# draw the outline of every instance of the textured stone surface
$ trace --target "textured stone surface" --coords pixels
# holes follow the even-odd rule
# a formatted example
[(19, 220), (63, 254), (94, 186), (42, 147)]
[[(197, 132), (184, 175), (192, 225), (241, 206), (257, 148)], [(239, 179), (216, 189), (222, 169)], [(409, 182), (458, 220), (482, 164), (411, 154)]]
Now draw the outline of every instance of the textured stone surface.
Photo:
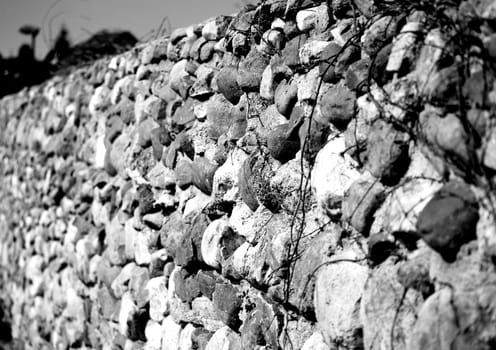
[[(328, 344), (337, 341), (347, 348), (358, 349), (363, 346), (361, 337), (362, 327), (358, 314), (362, 292), (368, 277), (368, 268), (352, 261), (356, 259), (352, 256), (343, 255), (335, 258), (337, 262), (333, 263), (327, 264), (318, 271), (315, 284), (315, 309), (318, 326)], [(347, 259), (348, 261), (338, 261), (341, 259)]]
[(345, 149), (344, 137), (339, 137), (328, 142), (317, 156), (312, 176), (312, 189), (319, 204), (324, 210), (329, 211), (339, 208), (345, 192), (359, 176), (359, 172), (356, 169), (353, 160), (343, 153)]
[(452, 261), (456, 259), (456, 254), (462, 245), (476, 238), (475, 233), (476, 226), (479, 219), (478, 208), (477, 202), (475, 196), (465, 184), (461, 183), (448, 183), (438, 191), (424, 208), (420, 214), (417, 223), (417, 230), (427, 244), (440, 253), (443, 258), (448, 261)]
[(67, 349), (71, 348), (172, 350), (215, 349), (494, 349), (494, 297), (496, 249), (495, 200), (495, 126), (492, 116), (496, 99), (495, 79), (487, 61), (495, 57), (494, 20), (496, 6), (490, 1), (407, 4), (372, 1), (271, 0), (243, 5), (234, 16), (219, 16), (140, 44), (129, 51), (84, 66), (72, 67), (55, 78), (0, 99), (0, 348)]

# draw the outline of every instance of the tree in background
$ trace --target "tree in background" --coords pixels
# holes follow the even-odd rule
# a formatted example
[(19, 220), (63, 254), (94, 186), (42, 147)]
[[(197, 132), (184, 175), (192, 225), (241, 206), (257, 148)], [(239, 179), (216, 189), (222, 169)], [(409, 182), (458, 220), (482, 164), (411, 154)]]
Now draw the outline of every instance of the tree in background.
[(31, 48), (33, 56), (33, 59), (35, 56), (35, 48), (36, 38), (40, 31), (41, 30), (37, 27), (30, 25), (23, 25), (19, 30), (20, 34), (27, 35), (31, 37)]

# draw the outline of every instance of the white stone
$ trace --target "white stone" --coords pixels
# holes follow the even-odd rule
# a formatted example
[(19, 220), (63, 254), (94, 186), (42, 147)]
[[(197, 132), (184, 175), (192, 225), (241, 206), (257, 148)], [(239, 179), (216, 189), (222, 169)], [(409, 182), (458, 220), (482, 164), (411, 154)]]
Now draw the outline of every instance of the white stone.
[(149, 310), (150, 318), (155, 321), (161, 322), (164, 318), (169, 309), (168, 295), (168, 291), (166, 285), (165, 276), (149, 279), (145, 288), (148, 293), (149, 306)]
[(261, 284), (264, 279), (266, 266), (264, 260), (260, 258), (264, 248), (261, 243), (254, 246), (247, 242), (245, 242), (235, 250), (232, 256), (230, 257), (233, 270), (245, 279), (253, 282), (254, 281)]
[(88, 105), (88, 109), (91, 115), (94, 116), (105, 107), (107, 107), (110, 101), (109, 101), (111, 90), (107, 87), (102, 85), (102, 86), (97, 87), (92, 95)]
[(321, 32), (328, 28), (330, 23), (329, 9), (327, 3), (323, 3), (322, 5), (315, 7), (299, 11), (296, 16), (297, 27), (300, 31), (305, 32), (315, 29)]
[(213, 18), (206, 23), (202, 29), (202, 36), (206, 39), (211, 41), (215, 41), (220, 39), (222, 32), (221, 34), (222, 27), (220, 27), (218, 23), (216, 18)]
[(191, 304), (191, 309), (193, 314), (196, 315), (195, 319), (198, 319), (205, 329), (209, 331), (214, 332), (223, 327), (224, 323), (218, 319), (217, 311), (212, 302), (209, 298), (205, 296), (201, 296), (194, 299)]
[(398, 35), (394, 38), (390, 56), (387, 63), (386, 70), (391, 72), (395, 72), (399, 71), (403, 63), (404, 59), (410, 55), (414, 49), (417, 40), (417, 36), (422, 33), (423, 27), (422, 23), (418, 22), (410, 22), (405, 24)]
[[(368, 277), (368, 268), (357, 263), (353, 262), (342, 261), (325, 265), (316, 274), (315, 291), (315, 295), (314, 299), (317, 324), (328, 344), (339, 341), (346, 348), (355, 348), (346, 346), (355, 343), (357, 333), (362, 327), (359, 317), (360, 301), (364, 287)], [(337, 256), (332, 260), (338, 261), (341, 259), (346, 259), (355, 260), (357, 255), (344, 253)]]
[(271, 65), (268, 65), (265, 69), (262, 75), (261, 85), (260, 86), (260, 96), (268, 100), (272, 100), (274, 97), (274, 89), (275, 91), (274, 82), (274, 78), (272, 70)]
[(279, 30), (269, 29), (263, 34), (262, 39), (260, 43), (260, 51), (270, 54), (274, 53), (274, 52), (282, 49), (285, 43), (285, 37), (283, 33)]
[(324, 49), (329, 45), (328, 41), (313, 40), (304, 44), (299, 50), (299, 54), (300, 60), (302, 64), (309, 64), (315, 62), (320, 59), (321, 59), (321, 55)]
[(139, 124), (145, 117), (146, 119), (145, 104), (145, 96), (140, 93), (138, 93), (135, 98), (134, 109), (135, 120), (136, 124)]
[(220, 243), (224, 231), (229, 227), (227, 219), (218, 219), (211, 222), (205, 231), (202, 238), (201, 249), (202, 256), (205, 263), (212, 267), (216, 268), (216, 269), (220, 268), (222, 262), (221, 251), (222, 247)]
[(316, 8), (310, 8), (312, 9), (302, 10), (297, 13), (296, 18), (297, 27), (301, 32), (305, 32), (310, 30), (314, 28), (317, 17), (317, 13), (315, 9)]
[(152, 248), (156, 242), (157, 238), (155, 232), (149, 229), (144, 229), (143, 231), (139, 231), (135, 238), (134, 255), (135, 262), (139, 265), (149, 265), (151, 262), (152, 252)]
[(146, 177), (149, 181), (150, 185), (156, 188), (163, 189), (175, 186), (175, 178), (174, 171), (165, 167), (162, 162), (157, 162), (155, 166), (147, 173)]
[(167, 316), (162, 323), (162, 346), (161, 350), (178, 350), (179, 346), (179, 342), (181, 330), (181, 326), (173, 321), (172, 316)]
[(193, 340), (192, 338), (195, 327), (190, 323), (188, 323), (181, 332), (179, 342), (179, 346), (178, 350), (189, 350), (193, 348)]
[(119, 320), (119, 331), (122, 335), (126, 335), (128, 328), (127, 322), (131, 314), (137, 311), (137, 307), (134, 302), (130, 293), (128, 291), (122, 295), (121, 303), (118, 320)]
[(147, 340), (144, 347), (145, 350), (160, 350), (162, 345), (162, 326), (160, 323), (153, 320), (149, 320), (145, 328), (145, 336)]
[(217, 52), (221, 53), (226, 52), (226, 40), (223, 36), (214, 46), (214, 51)]
[[(404, 286), (398, 281), (398, 271), (399, 265), (395, 258), (389, 258), (372, 271), (362, 294), (360, 313), (360, 318), (363, 325), (363, 344), (365, 349), (405, 349), (405, 343), (408, 343), (409, 339), (417, 317), (417, 311), (424, 301), (421, 293), (412, 287), (405, 290)], [(394, 328), (394, 337), (392, 337), (393, 326)], [(421, 269), (420, 265), (415, 267)], [(417, 253), (421, 249), (414, 251)]]
[(92, 283), (96, 283), (97, 281), (99, 268), (101, 263), (103, 259), (100, 255), (94, 255), (89, 262), (88, 277), (88, 281)]
[(222, 166), (218, 168), (214, 175), (212, 196), (215, 198), (223, 199), (227, 201), (235, 201), (239, 198), (238, 178), (239, 172), (244, 162), (249, 157), (246, 153), (240, 149), (236, 149), (228, 155), (226, 162)]
[(191, 222), (194, 218), (200, 212), (209, 204), (211, 200), (210, 196), (209, 196), (198, 190), (193, 198), (189, 199), (185, 204), (183, 215), (184, 222)]
[(237, 334), (232, 330), (226, 326), (218, 330), (217, 330), (209, 341), (205, 349), (206, 350), (241, 350), (242, 348), (241, 340), (238, 334)]
[(119, 56), (116, 56), (112, 57), (109, 63), (108, 68), (111, 70), (117, 71), (119, 67), (119, 62), (121, 57)]
[(295, 79), (297, 86), (297, 97), (299, 102), (301, 102), (309, 100), (314, 101), (317, 97), (317, 93), (319, 82), (321, 81), (321, 77), (319, 67), (317, 66), (304, 75), (299, 76)]
[(241, 232), (246, 232), (247, 230), (251, 231), (250, 219), (253, 214), (252, 210), (242, 201), (238, 201), (234, 207), (229, 218), (229, 225), (238, 233), (246, 237), (248, 235)]
[(414, 151), (409, 169), (405, 175), (403, 182), (388, 194), (384, 202), (374, 215), (375, 219), (371, 228), (371, 234), (382, 232), (411, 231), (416, 231), (416, 224), (418, 216), (425, 206), (433, 196), (442, 186), (441, 177), (429, 161), (420, 151)]
[(496, 147), (496, 129), (492, 129), (491, 133), (487, 142), (485, 150), (483, 154), (483, 164), (488, 167), (496, 170), (496, 151), (495, 153)]
[(271, 29), (284, 29), (285, 25), (285, 21), (280, 18), (275, 18), (271, 24)]
[(196, 104), (194, 107), (194, 113), (196, 118), (200, 121), (205, 121), (207, 117), (208, 103), (209, 102), (201, 102), (203, 103)]
[(311, 336), (304, 344), (301, 350), (330, 350), (330, 347), (326, 344), (324, 339), (321, 333), (317, 331), (311, 335)]
[(312, 171), (311, 184), (312, 190), (320, 206), (325, 209), (332, 210), (340, 207), (341, 201), (345, 193), (355, 180), (360, 177), (356, 162), (344, 152), (346, 148), (344, 136), (336, 136), (331, 139), (317, 155), (315, 164)]
[(424, 44), (420, 52), (420, 55), (416, 61), (417, 63), (415, 70), (415, 75), (416, 75), (419, 88), (422, 92), (426, 83), (431, 77), (433, 73), (437, 71), (438, 64), (444, 53), (446, 44), (446, 39), (440, 28), (437, 28), (430, 31), (426, 36), (424, 40)]
[[(180, 81), (189, 76), (189, 74), (185, 69), (188, 63), (188, 61), (184, 59), (176, 63), (172, 68), (169, 74), (170, 79), (171, 87), (180, 85)], [(178, 92), (179, 94), (179, 91), (175, 91)]]
[(128, 291), (128, 285), (131, 278), (133, 274), (137, 267), (136, 263), (130, 263), (125, 265), (117, 276), (112, 283), (111, 286), (112, 291), (115, 297), (120, 298)]

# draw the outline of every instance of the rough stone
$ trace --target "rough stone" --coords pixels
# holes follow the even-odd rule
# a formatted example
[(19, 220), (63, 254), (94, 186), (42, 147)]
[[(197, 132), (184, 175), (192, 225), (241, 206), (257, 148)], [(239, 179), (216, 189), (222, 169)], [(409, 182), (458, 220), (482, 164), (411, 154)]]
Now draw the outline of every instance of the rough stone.
[(325, 212), (331, 213), (337, 209), (340, 209), (342, 200), (346, 191), (360, 175), (356, 168), (356, 164), (347, 154), (343, 154), (345, 150), (345, 141), (343, 136), (339, 136), (328, 142), (318, 154), (312, 172), (311, 182), (312, 190), (318, 203)]
[(212, 298), (216, 312), (223, 323), (230, 327), (232, 329), (237, 330), (241, 324), (239, 317), (239, 313), (242, 305), (242, 293), (235, 287), (226, 283), (216, 283), (214, 292)]
[(229, 258), (236, 249), (243, 243), (244, 239), (233, 231), (228, 225), (227, 219), (219, 219), (211, 222), (205, 231), (202, 238), (201, 249), (203, 259), (206, 264), (218, 269), (225, 260)]
[(237, 80), (238, 71), (233, 67), (224, 67), (216, 74), (216, 82), (220, 93), (222, 93), (227, 100), (233, 104), (237, 104), (243, 92), (239, 86)]
[[(494, 331), (486, 320), (494, 320), (494, 286), (490, 285), (470, 291), (454, 291), (446, 287), (441, 289), (427, 299), (420, 309), (417, 320), (413, 329), (408, 348), (413, 350), (422, 349), (447, 349), (451, 348), (460, 349), (476, 348), (481, 349), (491, 349), (494, 336)], [(487, 334), (484, 338), (480, 334)], [(436, 326), (440, 324), (444, 325), (442, 327)]]
[(289, 83), (284, 79), (277, 87), (275, 91), (275, 102), (278, 112), (284, 116), (289, 117), (295, 104), (297, 101), (297, 85)]
[(448, 183), (440, 189), (426, 205), (420, 214), (416, 226), (419, 233), (427, 244), (440, 253), (443, 258), (447, 261), (452, 261), (456, 259), (456, 255), (462, 245), (476, 238), (475, 231), (477, 223), (479, 219), (478, 206), (475, 196), (465, 184), (459, 183)]
[(373, 221), (373, 215), (380, 205), (384, 196), (384, 188), (378, 180), (367, 174), (363, 174), (360, 178), (355, 181), (348, 189), (343, 200), (342, 207), (343, 218), (349, 221), (356, 230), (366, 235)]
[(375, 177), (380, 179), (383, 184), (390, 185), (395, 185), (406, 172), (410, 161), (408, 153), (408, 135), (402, 131), (398, 130), (388, 122), (379, 119), (372, 124), (368, 138), (367, 157), (367, 162), (366, 167)]
[(241, 350), (242, 348), (241, 341), (239, 335), (229, 328), (230, 327), (225, 326), (216, 331), (211, 338), (206, 346), (205, 350), (216, 350), (220, 349), (227, 350)]
[(396, 33), (397, 28), (397, 21), (394, 17), (390, 16), (384, 16), (374, 21), (370, 27), (366, 30), (362, 38), (362, 46), (364, 51), (371, 56), (378, 52), (387, 42), (391, 41), (393, 37)]
[(326, 92), (322, 97), (320, 104), (320, 108), (323, 119), (321, 122), (329, 122), (338, 128), (341, 129), (345, 128), (350, 121), (355, 115), (356, 98), (355, 94), (344, 86), (340, 85), (336, 85), (327, 90)]
[[(359, 349), (363, 347), (361, 334), (362, 332), (362, 326), (358, 314), (363, 290), (368, 277), (368, 268), (352, 261), (356, 259), (351, 253), (349, 257), (344, 254), (335, 257), (336, 263), (328, 264), (318, 271), (315, 284), (315, 309), (318, 327), (322, 333), (327, 344), (331, 344), (337, 341), (345, 347), (352, 349)], [(341, 259), (347, 259), (350, 261), (338, 261)]]
[(240, 88), (244, 91), (258, 91), (262, 80), (263, 73), (266, 67), (270, 61), (270, 57), (260, 52), (256, 49), (252, 49), (245, 59), (241, 63), (239, 67), (237, 78), (237, 82)]

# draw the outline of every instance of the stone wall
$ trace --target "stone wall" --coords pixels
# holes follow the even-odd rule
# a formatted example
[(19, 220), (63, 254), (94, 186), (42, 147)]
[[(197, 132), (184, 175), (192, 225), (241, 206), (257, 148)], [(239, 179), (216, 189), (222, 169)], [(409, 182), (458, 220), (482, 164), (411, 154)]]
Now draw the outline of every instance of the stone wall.
[(309, 349), (493, 349), (496, 345), (496, 251), (495, 198), (496, 150), (494, 63), (496, 58), (496, 7), (492, 1), (370, 2), (366, 0), (300, 1), (270, 0), (232, 16), (221, 16), (191, 27), (175, 30), (170, 36), (139, 46), (128, 52), (0, 100), (0, 197), (0, 295), (14, 340), (5, 347), (33, 349), (72, 348), (173, 350)]

